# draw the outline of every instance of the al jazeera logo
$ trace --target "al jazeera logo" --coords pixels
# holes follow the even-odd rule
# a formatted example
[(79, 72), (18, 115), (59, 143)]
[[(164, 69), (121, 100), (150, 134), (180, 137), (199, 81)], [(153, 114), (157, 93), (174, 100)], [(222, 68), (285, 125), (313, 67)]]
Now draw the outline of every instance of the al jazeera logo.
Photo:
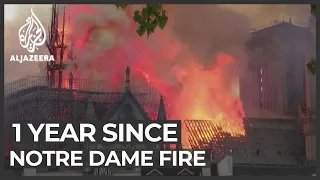
[(33, 8), (31, 8), (31, 16), (26, 19), (26, 24), (23, 25), (19, 30), (18, 35), (21, 47), (28, 51), (31, 54), (17, 55), (12, 55), (9, 61), (13, 61), (21, 63), (26, 61), (29, 62), (53, 61), (54, 61), (54, 56), (52, 55), (35, 54), (35, 53), (41, 46), (45, 45), (46, 41), (46, 33), (44, 28), (42, 24), (38, 18), (33, 11)]

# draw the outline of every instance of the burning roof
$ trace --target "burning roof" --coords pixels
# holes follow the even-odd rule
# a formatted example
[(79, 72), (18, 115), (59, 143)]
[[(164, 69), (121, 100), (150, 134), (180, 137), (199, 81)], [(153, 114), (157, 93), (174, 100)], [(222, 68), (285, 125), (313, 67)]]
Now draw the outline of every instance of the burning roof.
[[(155, 93), (163, 95), (165, 100), (168, 119), (202, 119), (209, 120), (214, 124), (222, 128), (223, 132), (229, 133), (233, 135), (244, 135), (245, 131), (243, 127), (243, 117), (245, 116), (240, 99), (233, 93), (234, 89), (239, 88), (232, 85), (239, 79), (236, 71), (232, 72), (239, 65), (239, 61), (234, 57), (224, 52), (218, 52), (208, 59), (205, 60), (196, 53), (190, 53), (190, 47), (179, 40), (170, 31), (156, 32), (150, 39), (145, 39), (137, 36), (135, 31), (137, 26), (132, 19), (132, 9), (128, 8), (123, 11), (117, 9), (113, 6), (106, 6), (107, 9), (102, 9), (108, 13), (102, 15), (99, 8), (95, 6), (83, 5), (68, 5), (64, 17), (70, 16), (70, 21), (60, 20), (59, 23), (65, 23), (58, 28), (59, 34), (64, 33), (64, 38), (73, 43), (72, 48), (65, 48), (63, 59), (65, 64), (76, 64), (76, 68), (66, 68), (62, 74), (62, 79), (69, 79), (72, 71), (72, 79), (78, 79), (84, 77), (89, 77), (93, 82), (97, 79), (105, 79), (112, 83), (112, 89), (118, 89), (122, 92), (125, 78), (123, 71), (128, 64), (132, 70), (131, 78), (132, 90), (135, 85), (142, 87), (154, 86)], [(72, 51), (76, 58), (71, 61), (67, 56)], [(64, 88), (70, 88), (69, 83), (60, 85)], [(170, 23), (166, 29), (170, 29)], [(69, 43), (65, 41), (65, 46)], [(154, 43), (153, 47), (150, 43)], [(94, 84), (87, 84), (91, 86)]]

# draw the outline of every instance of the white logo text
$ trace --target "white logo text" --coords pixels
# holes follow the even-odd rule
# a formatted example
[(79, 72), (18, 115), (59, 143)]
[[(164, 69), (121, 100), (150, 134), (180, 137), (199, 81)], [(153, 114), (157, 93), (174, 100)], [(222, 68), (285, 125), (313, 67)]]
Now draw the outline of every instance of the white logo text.
[(10, 60), (11, 61), (16, 61), (20, 63), (25, 62), (23, 61), (37, 62), (50, 61), (54, 61), (54, 59), (53, 55), (11, 55)]
[(37, 51), (38, 49), (38, 47), (44, 45), (46, 41), (46, 33), (44, 28), (40, 21), (34, 13), (32, 7), (31, 9), (31, 16), (27, 18), (26, 22), (19, 30), (19, 36), (20, 44), (23, 48), (27, 49), (30, 53), (34, 53), (36, 49)]

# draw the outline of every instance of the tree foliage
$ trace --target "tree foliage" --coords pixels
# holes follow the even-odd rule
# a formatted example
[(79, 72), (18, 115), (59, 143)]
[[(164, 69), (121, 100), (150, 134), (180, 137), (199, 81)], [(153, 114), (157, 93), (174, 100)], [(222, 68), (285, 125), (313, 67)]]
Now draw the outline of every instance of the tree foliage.
[(316, 17), (316, 4), (312, 4), (311, 7), (311, 12), (314, 17)]
[[(142, 10), (138, 10), (134, 11), (133, 18), (136, 23), (138, 23), (138, 27), (136, 31), (139, 36), (147, 35), (147, 37), (153, 33), (158, 26), (160, 29), (164, 29), (168, 20), (167, 13), (163, 8), (163, 4), (145, 4)], [(123, 9), (132, 4), (116, 4), (117, 8), (119, 8)]]
[(311, 58), (311, 60), (307, 65), (307, 67), (312, 74), (315, 75), (316, 73), (316, 58), (312, 57), (314, 58)]
[[(316, 74), (316, 59), (314, 56), (309, 63), (307, 65), (308, 70), (314, 75)], [(315, 17), (316, 17), (316, 4), (312, 4), (311, 6), (311, 10), (310, 10), (312, 15)]]

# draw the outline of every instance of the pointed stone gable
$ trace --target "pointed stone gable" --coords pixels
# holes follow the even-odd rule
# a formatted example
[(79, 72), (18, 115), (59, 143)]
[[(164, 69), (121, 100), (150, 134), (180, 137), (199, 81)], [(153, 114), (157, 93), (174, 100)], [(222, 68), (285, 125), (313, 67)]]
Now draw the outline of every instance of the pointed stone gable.
[(128, 65), (125, 71), (125, 73), (126, 80), (125, 81), (125, 91), (123, 95), (118, 102), (114, 105), (113, 106), (111, 110), (102, 120), (106, 121), (121, 120), (150, 120), (150, 119), (142, 107), (132, 93), (130, 89), (130, 68)]
[(148, 176), (163, 176), (163, 172), (162, 174), (159, 170), (156, 169), (154, 169), (152, 170), (145, 175)]
[(131, 91), (126, 91), (120, 99), (113, 107), (109, 113), (101, 120), (106, 121), (115, 120), (119, 119), (118, 115), (119, 115), (124, 107), (128, 105), (130, 105), (133, 109), (133, 110), (136, 114), (136, 119), (139, 120), (150, 120), (150, 119), (142, 107), (134, 96)]
[(158, 113), (157, 120), (167, 120), (166, 114), (165, 107), (163, 99), (163, 96), (160, 96), (160, 101)]
[(177, 176), (194, 176), (194, 173), (188, 169), (186, 168), (184, 168), (184, 169), (179, 172), (178, 172)]

